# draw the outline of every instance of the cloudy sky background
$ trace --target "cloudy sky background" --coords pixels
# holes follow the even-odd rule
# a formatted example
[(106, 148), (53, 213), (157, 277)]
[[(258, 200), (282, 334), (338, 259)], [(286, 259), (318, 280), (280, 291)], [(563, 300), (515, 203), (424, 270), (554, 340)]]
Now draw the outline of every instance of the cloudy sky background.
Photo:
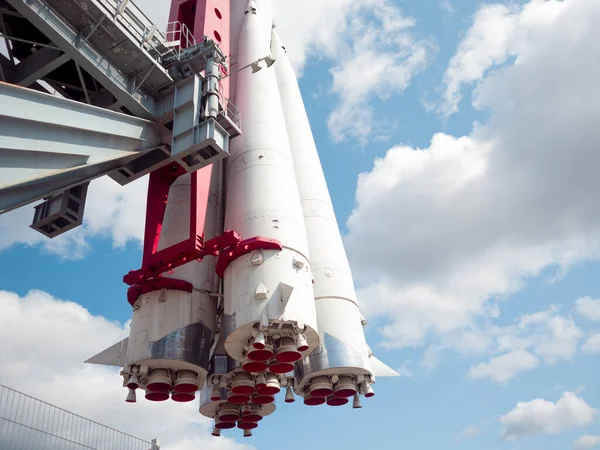
[[(144, 438), (159, 437), (168, 449), (254, 447), (260, 449), (279, 448), (290, 427), (299, 430), (293, 446), (362, 448), (374, 444), (381, 448), (534, 449), (555, 450), (600, 448), (598, 357), (600, 350), (600, 211), (598, 204), (600, 120), (600, 3), (596, 0), (534, 0), (530, 1), (414, 0), (281, 0), (276, 3), (278, 29), (301, 78), (301, 86), (352, 265), (363, 313), (369, 318), (368, 339), (380, 357), (403, 374), (400, 379), (378, 380), (376, 397), (359, 410), (315, 409), (280, 404), (278, 414), (266, 421), (252, 440), (212, 440), (208, 434), (210, 424), (195, 412), (195, 405), (152, 404), (141, 400), (135, 406), (123, 404), (124, 393), (114, 370), (83, 365), (80, 361), (124, 336), (129, 316), (121, 275), (139, 266), (146, 179), (122, 188), (107, 178), (93, 182), (89, 191), (84, 226), (50, 242), (29, 229), (31, 206), (0, 216), (0, 338), (0, 382)], [(164, 24), (169, 2), (137, 1), (158, 24)]]

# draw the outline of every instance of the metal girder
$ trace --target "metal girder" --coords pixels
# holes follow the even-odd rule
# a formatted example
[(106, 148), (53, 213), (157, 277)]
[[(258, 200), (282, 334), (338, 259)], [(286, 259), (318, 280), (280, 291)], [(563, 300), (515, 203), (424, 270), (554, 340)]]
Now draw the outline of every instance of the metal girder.
[(30, 56), (19, 63), (16, 67), (16, 78), (14, 82), (19, 85), (27, 87), (31, 85), (68, 61), (72, 58), (63, 52), (49, 48), (42, 48)]
[(89, 104), (91, 104), (90, 98), (86, 84), (81, 69), (78, 64), (75, 64), (81, 86), (83, 90), (86, 101)]
[(0, 213), (23, 205), (108, 173), (119, 168), (135, 159), (164, 146), (153, 122), (9, 84), (0, 83)]
[(106, 55), (96, 49), (82, 38), (77, 30), (75, 30), (68, 24), (43, 0), (7, 0), (12, 6), (58, 46), (78, 64), (108, 89), (122, 105), (138, 117), (150, 119), (154, 116), (155, 104), (154, 98), (141, 92), (134, 93), (133, 81), (118, 67), (109, 60)]
[[(5, 64), (4, 60), (7, 58), (3, 57), (5, 56), (0, 54), (0, 81), (5, 82), (7, 81), (7, 77), (5, 69)], [(10, 67), (6, 65), (8, 70), (6, 71), (13, 69), (13, 68), (12, 64)]]
[[(0, 9), (0, 30), (4, 36), (5, 36), (7, 32), (6, 27), (3, 16), (6, 12), (3, 8), (1, 11)], [(10, 61), (14, 64), (14, 58), (12, 52), (11, 46), (9, 40), (5, 37), (4, 40)]]
[[(9, 83), (13, 83), (16, 76), (16, 66), (12, 64), (10, 60), (6, 57), (0, 53), (0, 66), (4, 75), (5, 79), (1, 80)], [(48, 92), (45, 86), (42, 86), (39, 81), (34, 83), (28, 88), (33, 89), (42, 92)]]
[(110, 107), (114, 102), (114, 96), (107, 90), (102, 88), (93, 94), (90, 98), (91, 104), (99, 107), (106, 108)]

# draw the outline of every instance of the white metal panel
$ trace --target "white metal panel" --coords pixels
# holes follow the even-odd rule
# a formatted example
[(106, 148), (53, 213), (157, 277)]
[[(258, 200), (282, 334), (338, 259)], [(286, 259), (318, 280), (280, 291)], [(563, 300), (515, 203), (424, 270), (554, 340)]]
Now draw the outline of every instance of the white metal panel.
[[(191, 174), (184, 174), (177, 179), (170, 188), (165, 216), (162, 226), (158, 250), (168, 247), (189, 238)], [(180, 279), (191, 283), (197, 289), (212, 291), (215, 286), (214, 282), (216, 277), (215, 270), (215, 256), (206, 256), (201, 262), (194, 261), (174, 269), (172, 274), (164, 273), (163, 277)], [(204, 235), (206, 240), (213, 238), (222, 232), (218, 227), (221, 221), (220, 204), (220, 162), (212, 165), (211, 183), (205, 221)], [(211, 170), (207, 168), (202, 170)]]
[[(162, 276), (183, 280), (192, 284), (194, 289), (192, 293), (175, 290), (156, 291), (141, 295), (135, 304), (127, 353), (127, 366), (136, 365), (146, 365), (152, 368), (164, 368), (174, 370), (192, 370), (198, 373), (200, 386), (204, 383), (204, 377), (208, 368), (197, 365), (183, 357), (169, 358), (155, 358), (150, 349), (153, 344), (167, 336), (181, 335), (184, 341), (187, 337), (182, 329), (198, 324), (209, 330), (206, 337), (210, 338), (210, 342), (201, 342), (195, 338), (183, 343), (187, 346), (203, 344), (203, 348), (192, 348), (192, 353), (208, 353), (217, 327), (216, 299), (209, 295), (213, 289), (215, 257), (206, 257), (200, 262), (192, 261)], [(189, 238), (190, 214), (191, 174), (183, 174), (170, 187), (159, 243), (158, 251)], [(203, 169), (212, 172), (209, 200), (206, 217), (205, 237), (209, 239), (218, 233), (219, 207), (219, 167)]]
[(209, 367), (200, 367), (182, 359), (164, 358), (157, 358), (151, 352), (152, 343), (156, 342), (168, 335), (174, 334), (188, 326), (200, 323), (213, 331), (216, 324), (216, 313), (214, 302), (207, 296), (195, 290), (191, 293), (182, 291), (168, 290), (164, 292), (156, 291), (141, 295), (136, 304), (138, 309), (134, 311), (130, 331), (126, 360), (126, 366), (137, 365), (145, 365), (151, 368), (163, 368), (175, 370), (193, 370), (203, 377)]
[[(233, 260), (225, 273), (225, 315), (235, 316), (235, 328), (247, 327), (242, 331), (227, 338), (226, 347), (229, 354), (238, 358), (241, 353), (239, 346), (248, 335), (250, 327), (263, 316), (270, 321), (298, 321), (308, 326), (307, 336), (312, 349), (317, 345), (316, 320), (306, 234), (288, 139), (276, 82), (274, 69), (262, 61), (256, 66), (257, 62), (270, 55), (270, 40), (272, 20), (269, 1), (256, 2), (256, 12), (247, 11), (240, 34), (237, 59), (236, 102), (241, 114), (243, 134), (231, 140), (227, 174), (227, 195), (225, 229), (234, 229), (245, 239), (259, 236), (280, 241), (284, 247), (283, 251), (261, 251), (263, 264), (253, 265), (253, 254)], [(292, 295), (286, 305), (281, 299), (281, 282), (292, 287)], [(267, 289), (267, 299), (256, 299), (256, 289), (262, 283)]]
[(309, 252), (315, 281), (314, 288), (319, 329), (331, 335), (362, 354), (368, 368), (368, 348), (366, 343), (352, 277), (333, 207), (300, 91), (293, 69), (275, 31), (273, 31), (272, 51), (276, 61), (274, 65), (289, 139), (309, 243)]

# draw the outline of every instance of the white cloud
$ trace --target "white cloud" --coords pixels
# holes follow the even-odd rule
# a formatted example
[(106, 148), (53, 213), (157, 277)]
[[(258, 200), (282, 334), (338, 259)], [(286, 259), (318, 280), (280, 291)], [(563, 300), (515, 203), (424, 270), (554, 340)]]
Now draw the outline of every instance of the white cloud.
[(227, 438), (214, 439), (209, 436), (210, 421), (199, 415), (196, 402), (181, 404), (170, 402), (153, 403), (146, 400), (139, 394), (137, 404), (126, 404), (124, 400), (126, 393), (117, 369), (84, 364), (84, 360), (127, 335), (127, 327), (91, 314), (77, 303), (61, 301), (44, 292), (32, 291), (22, 298), (12, 292), (0, 291), (0, 340), (4, 343), (0, 355), (0, 382), (11, 387), (91, 419), (147, 440), (158, 437), (164, 450), (185, 450), (196, 448), (231, 450), (248, 450), (253, 447), (239, 444)]
[[(513, 325), (496, 325), (494, 319), (489, 319), (481, 324), (472, 323), (457, 330), (444, 332), (442, 340), (428, 347), (421, 362), (421, 366), (428, 371), (433, 370), (439, 362), (443, 351), (453, 350), (468, 358), (477, 358), (490, 354), (494, 355), (489, 358), (487, 362), (480, 362), (472, 365), (468, 375), (473, 379), (488, 379), (497, 383), (505, 384), (522, 372), (534, 369), (541, 364), (555, 364), (566, 361), (571, 361), (576, 354), (583, 333), (570, 316), (561, 315), (558, 307), (551, 306), (544, 310), (518, 318)], [(496, 311), (489, 311), (488, 314), (495, 315)]]
[(340, 43), (331, 72), (333, 79), (332, 90), (341, 99), (328, 118), (328, 126), (334, 140), (339, 141), (350, 139), (356, 140), (363, 146), (373, 137), (388, 133), (390, 124), (380, 127), (373, 125), (385, 118), (375, 116), (372, 103), (374, 99), (385, 100), (395, 93), (400, 93), (408, 87), (414, 74), (423, 69), (426, 63), (429, 47), (426, 42), (417, 40), (410, 32), (415, 23), (414, 19), (403, 17), (401, 10), (386, 0), (359, 2), (351, 8), (346, 26), (341, 35), (346, 39)]
[(487, 363), (481, 363), (473, 367), (469, 371), (470, 377), (475, 379), (484, 378), (488, 378), (494, 381), (502, 384), (506, 383), (518, 373), (525, 370), (529, 370), (535, 368), (539, 363), (539, 358), (524, 350), (518, 350), (492, 359)]
[(451, 0), (439, 0), (440, 8), (447, 14), (451, 16), (455, 13), (455, 8)]
[[(334, 55), (346, 26), (347, 17), (351, 14), (353, 3), (364, 4), (371, 0), (359, 0), (355, 3), (351, 0), (332, 0), (325, 2), (318, 0), (306, 0), (302, 2), (291, 0), (273, 1), (274, 14), (278, 27), (278, 31), (287, 50), (291, 61), (296, 70), (301, 72), (309, 56), (313, 58), (330, 57)], [(318, 14), (310, 13), (318, 10)]]
[(407, 359), (402, 363), (400, 367), (396, 369), (396, 371), (400, 376), (404, 376), (408, 378), (412, 378), (413, 376), (413, 371), (408, 367), (410, 367), (412, 363), (410, 359)]
[(580, 298), (576, 301), (576, 312), (589, 321), (600, 322), (600, 299), (595, 299), (588, 296)]
[[(374, 102), (387, 99), (394, 94), (403, 92), (409, 85), (413, 76), (424, 68), (432, 46), (427, 40), (419, 39), (413, 31), (414, 19), (406, 17), (394, 3), (388, 0), (333, 0), (325, 2), (317, 0), (298, 1), (287, 0), (274, 2), (275, 19), (278, 24), (281, 36), (292, 62), (298, 73), (311, 58), (324, 59), (330, 63), (333, 80), (331, 90), (339, 99), (328, 119), (328, 128), (335, 141), (354, 140), (363, 146), (371, 139), (389, 135), (389, 129), (395, 125), (374, 112)], [(306, 11), (318, 11), (317, 15)]]
[(600, 332), (596, 332), (588, 336), (588, 337), (582, 347), (582, 352), (590, 354), (595, 354), (600, 352)]
[(467, 438), (474, 436), (481, 433), (482, 431), (481, 427), (475, 425), (471, 425), (462, 430), (455, 438), (455, 442), (460, 442)]
[(108, 177), (102, 177), (91, 182), (88, 191), (84, 213), (84, 220), (83, 225), (60, 236), (50, 239), (33, 230), (29, 226), (33, 217), (33, 205), (28, 205), (0, 216), (0, 251), (19, 243), (29, 245), (41, 245), (43, 249), (64, 259), (79, 259), (85, 256), (90, 247), (89, 240), (92, 236), (103, 236), (112, 239), (114, 247), (120, 248), (130, 241), (141, 242), (143, 238), (143, 230), (145, 215), (148, 177), (141, 178), (125, 186), (121, 186)]
[[(393, 124), (374, 113), (374, 101), (385, 100), (393, 94), (403, 92), (409, 85), (413, 76), (424, 68), (432, 45), (427, 40), (419, 39), (412, 30), (415, 24), (414, 19), (406, 17), (394, 3), (388, 0), (333, 0), (325, 2), (317, 0), (297, 1), (287, 0), (274, 2), (275, 18), (279, 26), (281, 36), (294, 66), (299, 74), (309, 58), (325, 59), (330, 63), (333, 80), (331, 90), (339, 99), (328, 119), (328, 128), (335, 141), (354, 140), (363, 145), (371, 139), (388, 133)], [(307, 11), (318, 11), (318, 14), (307, 14)]]
[(500, 421), (505, 427), (502, 432), (502, 436), (510, 440), (532, 434), (554, 434), (591, 424), (597, 413), (585, 400), (570, 392), (564, 392), (561, 398), (555, 403), (541, 399), (536, 399), (529, 402), (519, 402), (514, 409), (500, 417)]
[[(600, 214), (596, 206), (600, 182), (595, 169), (600, 163), (596, 143), (600, 141), (600, 131), (593, 118), (600, 116), (599, 61), (590, 56), (600, 53), (600, 30), (593, 25), (600, 19), (600, 3), (592, 0), (567, 1), (533, 1), (515, 12), (518, 25), (508, 39), (516, 62), (485, 71), (474, 94), (475, 105), (491, 114), (486, 124), (476, 124), (471, 135), (459, 137), (436, 133), (427, 149), (400, 145), (389, 150), (384, 158), (376, 159), (373, 171), (359, 175), (355, 208), (347, 223), (349, 232), (345, 239), (365, 314), (382, 317), (388, 323), (380, 329), (386, 347), (445, 345), (449, 335), (483, 326), (499, 313), (500, 302), (548, 267), (566, 270), (574, 263), (600, 257)], [(539, 342), (534, 349), (545, 362), (564, 359), (572, 352), (575, 329), (567, 322), (553, 325), (567, 343), (556, 352)]]
[(556, 307), (550, 307), (549, 309), (525, 316), (521, 319), (518, 325), (520, 329), (525, 331), (521, 335), (526, 342), (533, 348), (533, 352), (544, 360), (548, 364), (555, 364), (562, 360), (571, 360), (577, 351), (577, 345), (583, 333), (576, 325), (572, 318), (568, 317), (560, 316)]
[[(577, 347), (583, 333), (577, 326), (571, 317), (560, 315), (558, 307), (552, 306), (550, 308), (531, 314), (525, 315), (512, 326), (496, 327), (486, 327), (473, 334), (473, 339), (479, 342), (487, 342), (485, 347), (488, 351), (502, 354), (491, 358), (487, 363), (480, 363), (470, 367), (469, 376), (474, 379), (488, 379), (501, 384), (505, 384), (520, 373), (537, 367), (540, 363), (551, 364), (572, 360), (577, 352)], [(462, 348), (453, 343), (449, 347), (465, 353), (474, 353), (468, 348)]]
[(496, 64), (502, 63), (507, 59), (518, 23), (519, 16), (507, 6), (499, 4), (490, 4), (482, 7), (475, 16), (474, 23), (463, 40), (462, 40), (456, 53), (451, 60), (444, 76), (445, 91), (443, 97), (443, 103), (439, 111), (447, 115), (457, 112), (461, 97), (461, 89), (464, 84), (470, 83), (481, 79), (485, 72)]
[(572, 446), (576, 449), (591, 449), (600, 446), (600, 436), (594, 435), (585, 434), (577, 439)]

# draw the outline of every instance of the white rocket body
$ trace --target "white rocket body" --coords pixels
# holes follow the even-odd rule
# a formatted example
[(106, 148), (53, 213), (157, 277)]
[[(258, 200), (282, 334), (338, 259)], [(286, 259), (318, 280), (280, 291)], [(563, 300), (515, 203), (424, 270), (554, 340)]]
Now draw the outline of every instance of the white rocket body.
[[(317, 324), (305, 226), (294, 172), (294, 168), (274, 70), (264, 59), (270, 55), (271, 21), (269, 1), (261, 1), (256, 8), (248, 7), (240, 33), (237, 58), (235, 101), (242, 118), (243, 134), (231, 141), (230, 154), (226, 161), (227, 187), (225, 229), (234, 229), (245, 239), (257, 237), (276, 240), (283, 246), (282, 250), (256, 250), (232, 261), (224, 273), (224, 313), (223, 326), (227, 336), (225, 347), (229, 355), (238, 360), (244, 359), (247, 346), (259, 330), (265, 331), (269, 339), (287, 335), (295, 340), (298, 333), (304, 333), (309, 344), (306, 355), (318, 345)], [(280, 343), (271, 342), (276, 348)]]
[[(371, 396), (374, 377), (398, 375), (372, 355), (365, 338), (351, 271), (296, 76), (273, 26), (271, 0), (231, 1), (232, 94), (241, 118), (241, 134), (230, 141), (228, 158), (199, 170), (212, 173), (204, 230), (205, 242), (231, 229), (241, 235), (242, 242), (222, 250), (219, 268), (222, 280), (215, 274), (216, 257), (206, 255), (201, 262), (191, 261), (161, 276), (179, 281), (167, 288), (142, 294), (133, 305), (134, 313), (125, 352), (116, 344), (87, 361), (123, 366), (124, 385), (131, 389), (143, 388), (149, 400), (191, 401), (200, 387), (200, 413), (215, 420), (215, 434), (236, 426), (248, 432), (258, 421), (275, 411), (275, 395), (284, 389), (286, 402), (294, 401), (294, 392), (303, 397), (306, 405), (344, 405), (352, 397), (359, 406), (358, 395)], [(168, 248), (190, 237), (191, 174), (182, 175), (171, 185), (157, 250)]]
[[(140, 374), (139, 385), (143, 388), (152, 383), (152, 374), (167, 375), (175, 382), (179, 371), (184, 370), (187, 378), (194, 377), (199, 388), (203, 386), (210, 362), (210, 350), (217, 326), (217, 311), (215, 299), (209, 295), (218, 285), (214, 257), (208, 256), (200, 262), (193, 262), (177, 268), (163, 276), (190, 282), (193, 286), (193, 292), (169, 289), (154, 291), (141, 295), (133, 306), (134, 310), (124, 365), (126, 375), (132, 373), (132, 368), (136, 367)], [(191, 175), (187, 174), (178, 178), (170, 188), (159, 242), (158, 251), (184, 240), (189, 236)], [(220, 233), (219, 228), (220, 211), (219, 200), (220, 163), (213, 165), (204, 236), (209, 239)], [(150, 393), (150, 399), (168, 399), (161, 391), (161, 395)], [(155, 371), (164, 368), (168, 373)], [(185, 399), (189, 401), (194, 399), (189, 395)]]
[(311, 264), (314, 280), (314, 290), (318, 322), (322, 346), (298, 364), (296, 392), (300, 394), (310, 387), (310, 381), (318, 377), (317, 382), (322, 382), (324, 375), (351, 376), (355, 382), (365, 382), (372, 375), (369, 360), (369, 349), (366, 342), (352, 276), (323, 171), (296, 77), (290, 62), (275, 30), (273, 30), (272, 51), (276, 61), (274, 65), (290, 144), (307, 233)]

